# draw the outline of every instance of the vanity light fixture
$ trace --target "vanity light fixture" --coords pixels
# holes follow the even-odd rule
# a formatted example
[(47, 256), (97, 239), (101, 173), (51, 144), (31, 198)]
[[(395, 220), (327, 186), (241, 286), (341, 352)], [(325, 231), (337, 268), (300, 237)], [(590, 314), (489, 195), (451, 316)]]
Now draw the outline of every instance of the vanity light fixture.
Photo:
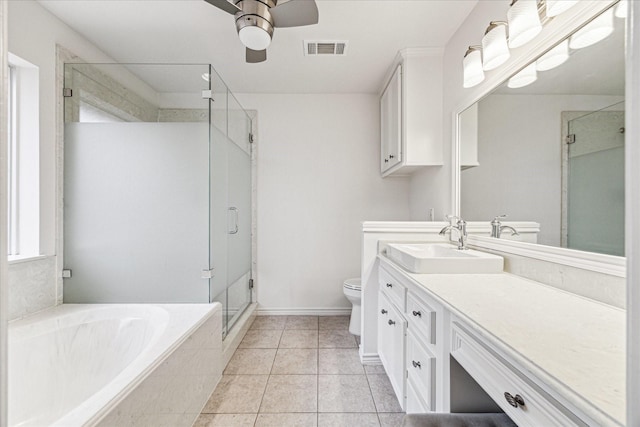
[(541, 32), (542, 26), (538, 10), (537, 0), (513, 0), (507, 14), (509, 33), (508, 46), (513, 49), (521, 46), (532, 40)]
[(482, 62), (482, 57), (481, 46), (470, 46), (464, 56), (463, 63), (463, 73), (464, 77), (463, 82), (463, 87), (468, 88), (472, 87), (483, 81), (485, 77)]
[(507, 23), (503, 21), (492, 21), (488, 27), (482, 40), (483, 68), (486, 71), (494, 69), (506, 62), (510, 56), (507, 40)]
[(558, 15), (564, 12), (572, 7), (577, 4), (580, 0), (546, 0), (546, 17), (553, 17)]
[(615, 16), (619, 18), (627, 18), (628, 10), (627, 0), (621, 0), (618, 4), (615, 9)]
[(568, 40), (565, 40), (550, 50), (541, 57), (536, 61), (536, 67), (538, 71), (546, 71), (554, 68), (560, 65), (566, 61), (569, 57), (569, 44)]
[(572, 49), (580, 49), (594, 44), (608, 37), (614, 31), (613, 18), (613, 9), (609, 9), (603, 13), (570, 37), (569, 46)]
[(536, 62), (534, 62), (509, 79), (507, 86), (512, 89), (519, 88), (526, 86), (536, 81), (537, 77)]

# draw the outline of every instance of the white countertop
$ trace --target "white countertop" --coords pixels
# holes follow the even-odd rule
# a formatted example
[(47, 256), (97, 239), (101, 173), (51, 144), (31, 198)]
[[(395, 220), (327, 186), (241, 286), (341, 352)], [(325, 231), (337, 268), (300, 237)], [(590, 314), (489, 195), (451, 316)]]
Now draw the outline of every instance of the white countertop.
[(454, 314), (466, 321), (481, 334), (506, 351), (528, 371), (590, 416), (606, 425), (614, 424), (613, 420), (625, 425), (626, 354), (625, 349), (626, 314), (624, 310), (508, 273), (490, 274), (414, 274), (408, 272), (381, 255), (382, 262), (401, 272), (415, 284), (425, 289)]

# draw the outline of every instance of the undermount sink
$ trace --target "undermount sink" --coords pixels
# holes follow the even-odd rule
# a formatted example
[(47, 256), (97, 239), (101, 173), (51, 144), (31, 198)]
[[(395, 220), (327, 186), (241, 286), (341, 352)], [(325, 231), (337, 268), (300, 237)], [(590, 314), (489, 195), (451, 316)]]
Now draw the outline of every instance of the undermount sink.
[(499, 256), (469, 249), (459, 251), (455, 245), (436, 243), (426, 243), (400, 244), (392, 243), (387, 245), (387, 257), (401, 266), (414, 273), (450, 274), (491, 273), (499, 273), (503, 271), (503, 258)]

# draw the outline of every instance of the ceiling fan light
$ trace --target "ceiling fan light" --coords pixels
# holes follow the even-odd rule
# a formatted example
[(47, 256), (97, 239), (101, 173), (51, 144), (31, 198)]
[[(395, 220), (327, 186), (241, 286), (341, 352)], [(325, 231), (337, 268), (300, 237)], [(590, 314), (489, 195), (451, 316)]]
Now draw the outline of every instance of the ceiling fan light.
[(613, 20), (613, 9), (609, 9), (603, 13), (571, 36), (569, 44), (571, 49), (580, 49), (594, 44), (608, 37), (614, 31)]
[(485, 76), (482, 64), (481, 50), (480, 46), (471, 46), (465, 54), (463, 61), (463, 73), (464, 77), (463, 82), (463, 88), (469, 88), (475, 86), (484, 80)]
[(553, 17), (558, 15), (564, 12), (572, 7), (577, 4), (580, 0), (547, 0), (546, 5), (546, 15), (549, 17)]
[(271, 37), (267, 31), (259, 27), (255, 26), (245, 26), (238, 31), (239, 37), (242, 43), (248, 48), (253, 50), (260, 51), (266, 49), (270, 45), (271, 41)]
[(621, 0), (616, 7), (615, 12), (615, 16), (619, 18), (627, 18), (628, 13), (628, 9), (627, 0)]
[(482, 38), (483, 68), (486, 71), (494, 69), (501, 65), (509, 59), (510, 55), (509, 48), (507, 42), (506, 27), (506, 23), (502, 22), (491, 22), (485, 33), (484, 37)]
[(507, 86), (512, 89), (519, 88), (526, 86), (536, 81), (537, 79), (536, 63), (534, 62), (509, 79)]
[(511, 6), (507, 12), (509, 31), (509, 39), (508, 44), (509, 48), (516, 48), (525, 44), (537, 36), (543, 28), (538, 13), (537, 0), (516, 0)]
[(565, 40), (550, 50), (537, 60), (536, 67), (538, 71), (545, 71), (550, 70), (560, 65), (566, 61), (569, 57), (569, 45), (568, 40)]

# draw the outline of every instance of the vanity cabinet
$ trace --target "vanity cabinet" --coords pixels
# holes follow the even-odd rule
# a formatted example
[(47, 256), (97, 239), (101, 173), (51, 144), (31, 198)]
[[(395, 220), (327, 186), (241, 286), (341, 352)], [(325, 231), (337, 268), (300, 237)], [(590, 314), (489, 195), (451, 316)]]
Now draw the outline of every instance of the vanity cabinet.
[(466, 328), (460, 321), (454, 320), (451, 325), (451, 333), (452, 341), (451, 354), (470, 375), (481, 385), (484, 390), (518, 426), (524, 427), (551, 426), (576, 426), (585, 424), (570, 411), (548, 394), (544, 392), (540, 386), (526, 379), (518, 369), (514, 369), (514, 365), (504, 359)]
[(407, 323), (401, 314), (389, 300), (384, 292), (379, 292), (378, 330), (379, 356), (385, 369), (402, 408), (405, 409), (404, 401), (405, 379), (405, 359), (404, 352), (406, 337), (406, 329)]
[(421, 166), (443, 165), (442, 128), (442, 49), (405, 49), (398, 54), (384, 83), (380, 96), (380, 110), (381, 152), (380, 164), (382, 176), (387, 176), (392, 174), (403, 175), (410, 174)]
[(437, 325), (438, 319), (438, 311), (434, 304), (425, 302), (424, 296), (409, 282), (397, 274), (381, 266), (378, 272), (379, 282), (378, 307), (378, 353), (393, 386), (394, 390), (402, 408), (409, 413), (422, 413), (436, 410), (436, 371), (438, 363), (439, 342)]

